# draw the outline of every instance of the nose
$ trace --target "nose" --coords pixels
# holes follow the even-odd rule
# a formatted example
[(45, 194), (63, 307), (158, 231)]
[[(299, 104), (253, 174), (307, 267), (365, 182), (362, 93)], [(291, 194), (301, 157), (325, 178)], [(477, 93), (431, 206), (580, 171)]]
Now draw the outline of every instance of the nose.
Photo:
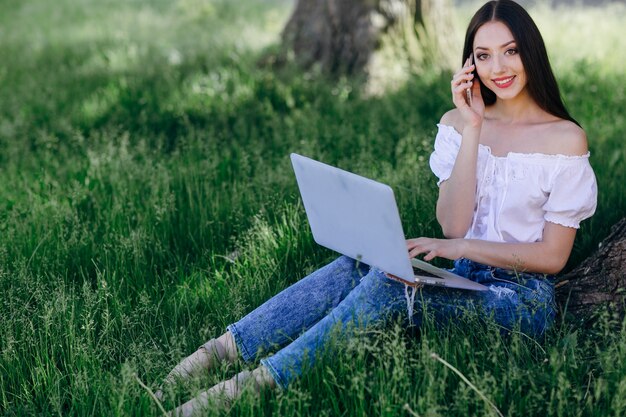
[(499, 54), (495, 54), (493, 60), (492, 71), (497, 74), (502, 73), (505, 71), (505, 66), (503, 56), (502, 58)]

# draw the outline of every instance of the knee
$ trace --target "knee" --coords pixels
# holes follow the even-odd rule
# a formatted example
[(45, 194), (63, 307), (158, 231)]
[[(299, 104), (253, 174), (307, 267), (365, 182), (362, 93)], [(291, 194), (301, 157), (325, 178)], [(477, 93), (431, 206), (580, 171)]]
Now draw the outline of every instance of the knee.
[(366, 275), (369, 271), (369, 266), (365, 264), (357, 262), (357, 261), (347, 256), (342, 255), (333, 262), (334, 270), (338, 273), (342, 273), (343, 275), (350, 276), (356, 275), (360, 278)]
[(388, 278), (385, 273), (375, 268), (371, 268), (361, 281), (360, 286), (361, 292), (367, 296), (380, 300), (388, 297), (394, 299), (401, 293), (403, 294), (404, 286), (401, 284)]
[(404, 289), (403, 285), (389, 279), (380, 271), (375, 268), (371, 268), (367, 274), (362, 278), (359, 284), (331, 313), (331, 315), (335, 321), (340, 321), (344, 323), (351, 322), (357, 322), (361, 324), (371, 324), (385, 317), (394, 315), (396, 311), (405, 308)]
[(334, 261), (334, 265), (338, 268), (347, 269), (351, 269), (355, 267), (356, 263), (356, 261), (348, 256), (343, 255), (339, 257)]

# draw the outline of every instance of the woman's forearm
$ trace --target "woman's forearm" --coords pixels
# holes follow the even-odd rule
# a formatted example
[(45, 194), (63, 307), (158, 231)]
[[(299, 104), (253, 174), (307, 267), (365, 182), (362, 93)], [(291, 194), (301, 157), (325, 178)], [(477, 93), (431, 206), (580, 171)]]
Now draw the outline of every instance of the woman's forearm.
[(572, 249), (577, 229), (564, 226), (546, 221), (544, 228), (544, 233), (541, 241), (532, 243), (511, 243), (459, 238), (455, 239), (439, 239), (423, 237), (407, 240), (407, 248), (411, 258), (424, 254), (424, 260), (429, 261), (436, 257), (440, 257), (454, 260), (461, 258), (466, 258), (479, 263), (520, 271), (526, 271), (550, 274), (556, 274), (565, 266)]
[(480, 128), (467, 128), (463, 130), (462, 141), (450, 178), (441, 184), (436, 211), (437, 219), (443, 230), (444, 235), (449, 238), (459, 238), (465, 236), (471, 224), (475, 202), (476, 184), (476, 170), (480, 132)]
[(480, 263), (517, 271), (524, 271), (554, 274), (560, 272), (567, 262), (571, 249), (568, 245), (559, 245), (549, 242), (519, 243), (506, 243), (467, 239), (462, 239), (463, 248), (462, 253), (464, 257)]

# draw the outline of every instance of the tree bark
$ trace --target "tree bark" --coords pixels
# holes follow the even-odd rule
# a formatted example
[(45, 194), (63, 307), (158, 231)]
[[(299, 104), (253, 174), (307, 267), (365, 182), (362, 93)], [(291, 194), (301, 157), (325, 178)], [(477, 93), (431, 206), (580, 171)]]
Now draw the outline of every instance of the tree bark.
[(598, 250), (584, 261), (576, 268), (559, 278), (556, 287), (556, 298), (559, 305), (566, 313), (583, 322), (588, 322), (599, 307), (606, 307), (620, 323), (624, 317), (626, 302), (626, 217), (612, 227), (610, 234), (600, 244)]
[(326, 73), (341, 75), (363, 74), (367, 77), (383, 76), (393, 79), (412, 70), (428, 67), (450, 68), (454, 61), (450, 54), (460, 50), (454, 28), (450, 0), (298, 0), (293, 13), (282, 33), (283, 45), (301, 66), (307, 69), (317, 66)]

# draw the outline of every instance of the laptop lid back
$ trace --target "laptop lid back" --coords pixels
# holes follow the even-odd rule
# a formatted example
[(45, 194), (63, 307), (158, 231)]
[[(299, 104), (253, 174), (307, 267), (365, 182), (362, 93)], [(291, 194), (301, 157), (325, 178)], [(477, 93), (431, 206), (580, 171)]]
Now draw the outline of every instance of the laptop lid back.
[(402, 278), (410, 282), (414, 282), (414, 275), (408, 254), (404, 235), (393, 191), (389, 186), (294, 153), (291, 153), (291, 160), (314, 239), (318, 244)]

